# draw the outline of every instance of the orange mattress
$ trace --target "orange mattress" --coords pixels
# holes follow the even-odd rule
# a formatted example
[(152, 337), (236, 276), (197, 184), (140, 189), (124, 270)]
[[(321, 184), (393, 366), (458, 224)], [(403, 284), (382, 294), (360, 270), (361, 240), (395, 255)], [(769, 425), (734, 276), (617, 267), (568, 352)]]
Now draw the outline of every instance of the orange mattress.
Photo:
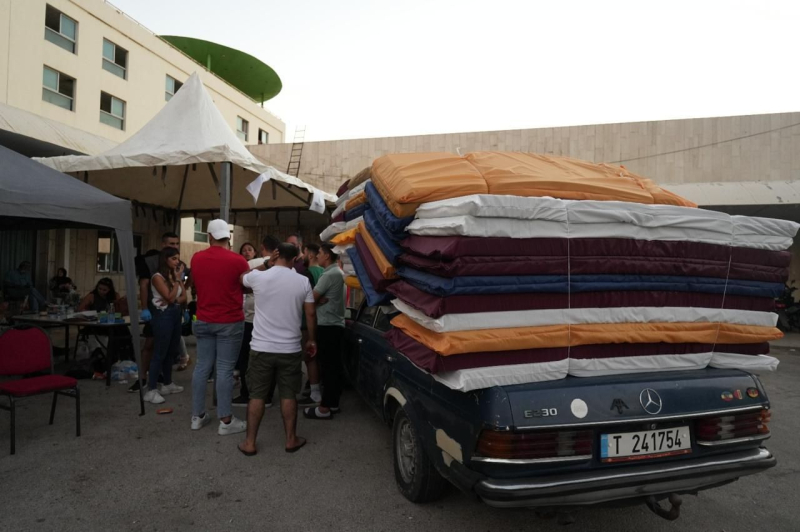
[(394, 279), (398, 277), (395, 267), (385, 256), (373, 238), (369, 233), (364, 222), (362, 220), (357, 227), (358, 232), (363, 238), (368, 248), (373, 259), (376, 263), (381, 272), (382, 276), (386, 279)]
[(355, 236), (357, 231), (357, 227), (342, 232), (330, 239), (334, 245), (341, 246), (355, 243)]
[(365, 192), (362, 191), (346, 202), (345, 210), (349, 211), (360, 205), (364, 204), (367, 200)]
[(357, 277), (353, 276), (346, 276), (344, 282), (345, 280), (345, 285), (351, 288), (357, 289), (361, 290), (361, 285)]
[(476, 152), (460, 156), (448, 152), (390, 154), (377, 158), (372, 165), (372, 181), (392, 212), (400, 218), (412, 216), (420, 203), (476, 194), (515, 195), (529, 197), (549, 196), (562, 199), (579, 200), (609, 200), (651, 204), (663, 204), (696, 207), (694, 203), (661, 188), (652, 181), (620, 167), (587, 162), (571, 158), (512, 152)]
[(478, 352), (512, 351), (526, 349), (549, 348), (599, 344), (632, 343), (683, 343), (738, 344), (756, 343), (780, 339), (783, 335), (776, 327), (755, 326), (709, 323), (654, 323), (593, 324), (544, 326), (437, 333), (427, 329), (401, 314), (391, 321), (392, 325), (437, 353), (444, 356)]

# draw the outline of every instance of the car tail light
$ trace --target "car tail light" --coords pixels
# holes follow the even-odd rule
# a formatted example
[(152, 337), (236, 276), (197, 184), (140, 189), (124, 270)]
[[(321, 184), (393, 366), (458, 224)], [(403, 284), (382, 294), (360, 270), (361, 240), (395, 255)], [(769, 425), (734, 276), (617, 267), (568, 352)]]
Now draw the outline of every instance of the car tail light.
[(541, 432), (504, 432), (489, 430), (483, 430), (480, 435), (477, 446), (477, 452), (481, 457), (501, 459), (539, 459), (577, 457), (591, 458), (592, 453), (593, 431), (563, 431)]
[(702, 419), (697, 422), (695, 428), (695, 436), (698, 442), (711, 442), (722, 441), (761, 435), (769, 435), (768, 423), (771, 419), (771, 412), (766, 408), (761, 411)]

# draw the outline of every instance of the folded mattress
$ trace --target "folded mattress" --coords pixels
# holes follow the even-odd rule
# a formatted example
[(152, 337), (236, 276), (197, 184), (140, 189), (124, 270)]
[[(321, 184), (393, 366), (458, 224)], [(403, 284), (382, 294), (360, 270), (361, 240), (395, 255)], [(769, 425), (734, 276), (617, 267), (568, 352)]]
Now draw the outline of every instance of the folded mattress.
[(344, 246), (355, 243), (355, 237), (357, 232), (357, 228), (353, 228), (342, 232), (329, 239), (331, 243), (337, 246)]
[(395, 280), (398, 276), (394, 266), (384, 255), (382, 251), (367, 229), (365, 223), (362, 222), (358, 228), (358, 235), (361, 239), (364, 245), (368, 248), (368, 252), (371, 256), (372, 260), (376, 265), (382, 278)]
[(371, 208), (364, 213), (364, 223), (367, 230), (390, 263), (396, 264), (399, 257), (403, 252), (402, 248), (398, 244), (386, 230), (380, 222), (377, 217), (375, 209)]
[(355, 270), (356, 276), (369, 306), (376, 306), (388, 304), (393, 296), (389, 293), (378, 293), (371, 282), (365, 266), (361, 260), (356, 249), (352, 248), (347, 251), (349, 257)]
[(784, 285), (780, 283), (718, 278), (645, 275), (570, 275), (496, 276), (475, 276), (448, 278), (441, 277), (407, 267), (399, 267), (398, 275), (422, 290), (431, 294), (442, 296), (523, 293), (549, 293), (568, 292), (572, 294), (583, 292), (618, 291), (663, 291), (715, 293), (759, 297), (778, 297), (783, 293)]
[(734, 324), (773, 327), (777, 324), (777, 314), (768, 312), (691, 307), (635, 307), (548, 309), (516, 311), (484, 312), (445, 315), (437, 319), (431, 318), (400, 299), (396, 299), (391, 302), (398, 310), (420, 325), (434, 332), (450, 332), (504, 328), (528, 327), (567, 324), (631, 323), (717, 322)]
[(363, 203), (350, 210), (346, 210), (344, 214), (345, 221), (349, 222), (358, 218), (363, 217), (364, 213), (369, 207), (369, 204)]
[(385, 293), (388, 285), (395, 281), (396, 277), (393, 279), (388, 279), (383, 276), (380, 268), (373, 257), (362, 235), (358, 234), (356, 237), (356, 250), (368, 276), (371, 284), (378, 293)]
[(405, 315), (400, 314), (391, 320), (392, 324), (439, 354), (449, 356), (465, 353), (488, 351), (509, 351), (523, 349), (577, 346), (597, 344), (652, 343), (692, 343), (725, 344), (758, 343), (779, 339), (784, 336), (777, 328), (719, 323), (637, 323), (558, 325), (437, 333), (424, 328)]
[(360, 283), (358, 279), (355, 275), (348, 275), (345, 279), (345, 285), (350, 288), (359, 289), (359, 290), (362, 288)]
[[(387, 341), (399, 352), (408, 358), (417, 366), (433, 374), (491, 366), (514, 365), (561, 360), (571, 357), (581, 360), (596, 358), (624, 357), (697, 354), (713, 352), (714, 344), (687, 343), (683, 344), (654, 343), (646, 344), (611, 344), (589, 345), (571, 347), (530, 349), (524, 350), (467, 353), (456, 356), (442, 356), (397, 328), (393, 328), (385, 334)], [(729, 353), (750, 359), (769, 353), (769, 343), (763, 342), (751, 344), (732, 344), (724, 347)]]
[(355, 195), (351, 195), (350, 199), (346, 202), (345, 207), (347, 211), (351, 211), (357, 207), (366, 203), (366, 194), (362, 191)]
[(390, 208), (399, 218), (413, 215), (420, 203), (476, 194), (512, 195), (530, 197), (548, 196), (578, 200), (616, 200), (649, 204), (658, 203), (694, 207), (696, 205), (657, 186), (650, 180), (629, 172), (625, 168), (586, 162), (568, 158), (511, 152), (477, 152), (461, 156), (450, 153), (410, 153), (385, 155), (376, 159), (372, 166), (372, 180)]
[(401, 240), (407, 236), (406, 227), (414, 220), (413, 216), (409, 216), (401, 218), (397, 216), (388, 208), (380, 194), (371, 182), (366, 185), (365, 191), (368, 203), (376, 215), (378, 220), (392, 239), (397, 241)]
[(530, 239), (410, 236), (400, 243), (405, 251), (395, 262), (442, 277), (475, 276), (566, 274), (568, 269), (572, 275), (589, 274), (628, 274), (673, 275), (700, 277), (718, 277), (783, 283), (787, 277), (792, 254), (787, 251), (774, 251), (691, 242), (669, 241), (650, 241), (610, 238), (586, 239)]
[(423, 291), (408, 282), (401, 280), (386, 288), (389, 292), (429, 317), (436, 318), (449, 314), (532, 310), (536, 309), (638, 307), (690, 307), (719, 308), (771, 312), (775, 307), (775, 299), (771, 297), (755, 297), (692, 292), (650, 291), (566, 293), (550, 293), (538, 294), (512, 293), (498, 297), (492, 294), (486, 295), (473, 295), (437, 296)]

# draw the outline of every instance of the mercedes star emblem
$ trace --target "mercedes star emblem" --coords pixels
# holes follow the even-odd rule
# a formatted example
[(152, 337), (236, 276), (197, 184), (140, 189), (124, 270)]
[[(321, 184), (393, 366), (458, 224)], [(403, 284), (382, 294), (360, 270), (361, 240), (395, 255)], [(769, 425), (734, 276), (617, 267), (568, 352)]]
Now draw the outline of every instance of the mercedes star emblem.
[(660, 413), (662, 408), (662, 399), (656, 391), (648, 388), (643, 390), (640, 394), (640, 403), (643, 408), (648, 414), (655, 415)]

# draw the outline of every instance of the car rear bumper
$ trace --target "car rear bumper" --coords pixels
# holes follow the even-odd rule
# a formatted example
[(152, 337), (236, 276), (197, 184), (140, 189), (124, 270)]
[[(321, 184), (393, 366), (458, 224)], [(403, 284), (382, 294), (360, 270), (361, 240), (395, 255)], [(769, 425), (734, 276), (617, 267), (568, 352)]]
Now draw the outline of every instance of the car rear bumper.
[(674, 493), (693, 492), (731, 482), (740, 477), (756, 473), (776, 465), (776, 458), (765, 448), (757, 448), (710, 457), (644, 466), (638, 465), (629, 469), (619, 469), (551, 476), (528, 479), (501, 480), (485, 479), (478, 482), (474, 488), (479, 497), (490, 506), (501, 507), (533, 507), (594, 504), (618, 500)]

